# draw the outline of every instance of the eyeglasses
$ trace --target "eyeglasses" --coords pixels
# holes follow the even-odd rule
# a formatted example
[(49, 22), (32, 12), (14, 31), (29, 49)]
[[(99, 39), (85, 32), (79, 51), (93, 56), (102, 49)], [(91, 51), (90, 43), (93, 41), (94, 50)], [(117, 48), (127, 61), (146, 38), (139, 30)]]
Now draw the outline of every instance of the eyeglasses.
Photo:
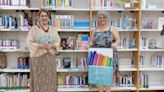
[(102, 17), (98, 17), (98, 19), (106, 19), (108, 17), (103, 16)]

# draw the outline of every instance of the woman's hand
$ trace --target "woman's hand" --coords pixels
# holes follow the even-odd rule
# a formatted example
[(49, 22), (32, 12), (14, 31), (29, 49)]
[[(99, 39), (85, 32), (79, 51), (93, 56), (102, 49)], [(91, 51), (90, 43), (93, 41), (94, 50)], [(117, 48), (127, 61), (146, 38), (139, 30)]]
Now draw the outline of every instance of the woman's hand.
[(38, 48), (43, 49), (49, 49), (49, 45), (47, 44), (40, 44)]
[(87, 44), (85, 46), (84, 44), (84, 49), (87, 50), (91, 47), (89, 46), (91, 45)]
[(56, 49), (58, 47), (56, 45), (50, 44), (49, 47), (51, 49)]
[(114, 49), (116, 49), (118, 46), (118, 44), (116, 43), (112, 43), (111, 47)]

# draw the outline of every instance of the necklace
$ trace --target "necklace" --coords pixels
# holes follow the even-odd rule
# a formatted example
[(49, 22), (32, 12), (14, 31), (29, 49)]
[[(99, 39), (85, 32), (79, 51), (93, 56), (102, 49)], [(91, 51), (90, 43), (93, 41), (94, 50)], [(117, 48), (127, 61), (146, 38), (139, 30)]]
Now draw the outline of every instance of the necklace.
[(49, 30), (49, 25), (47, 30), (45, 29), (44, 28), (40, 23), (41, 28), (46, 32), (50, 31)]

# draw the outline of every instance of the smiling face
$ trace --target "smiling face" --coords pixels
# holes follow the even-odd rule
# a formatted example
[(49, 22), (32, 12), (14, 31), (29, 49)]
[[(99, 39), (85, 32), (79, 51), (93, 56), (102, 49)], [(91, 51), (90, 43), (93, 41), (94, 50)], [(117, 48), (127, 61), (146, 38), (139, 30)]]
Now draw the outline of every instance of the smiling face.
[(47, 25), (49, 20), (49, 16), (47, 12), (41, 11), (39, 15), (39, 20), (41, 24), (46, 25)]
[(98, 25), (102, 26), (107, 25), (107, 17), (103, 15), (99, 15), (98, 18)]

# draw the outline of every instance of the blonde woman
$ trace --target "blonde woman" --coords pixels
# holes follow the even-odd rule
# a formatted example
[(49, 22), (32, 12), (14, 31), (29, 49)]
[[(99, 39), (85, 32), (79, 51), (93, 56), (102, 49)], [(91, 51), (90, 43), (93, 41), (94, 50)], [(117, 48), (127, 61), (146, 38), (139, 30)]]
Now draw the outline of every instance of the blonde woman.
[(49, 17), (49, 12), (45, 10), (41, 10), (38, 15), (39, 15), (39, 23), (31, 28), (28, 34), (27, 39), (27, 44), (30, 51), (30, 66), (31, 66), (30, 70), (30, 74), (32, 78), (32, 82), (31, 89), (32, 87), (32, 92), (57, 92), (57, 78), (56, 67), (55, 56), (58, 52), (60, 45), (60, 38), (56, 29), (56, 28), (53, 27), (48, 25)]
[[(111, 48), (116, 49), (120, 42), (120, 38), (119, 34), (114, 27), (108, 24), (109, 17), (109, 13), (104, 11), (99, 11), (97, 14), (97, 24), (98, 24), (96, 29), (93, 34), (93, 41), (91, 42), (93, 47), (100, 48)], [(104, 86), (100, 85), (97, 85), (98, 90), (99, 92), (103, 92), (104, 90)], [(107, 92), (111, 92), (111, 87), (109, 86), (105, 86), (105, 91)], [(114, 52), (114, 60), (116, 60), (115, 51)]]

